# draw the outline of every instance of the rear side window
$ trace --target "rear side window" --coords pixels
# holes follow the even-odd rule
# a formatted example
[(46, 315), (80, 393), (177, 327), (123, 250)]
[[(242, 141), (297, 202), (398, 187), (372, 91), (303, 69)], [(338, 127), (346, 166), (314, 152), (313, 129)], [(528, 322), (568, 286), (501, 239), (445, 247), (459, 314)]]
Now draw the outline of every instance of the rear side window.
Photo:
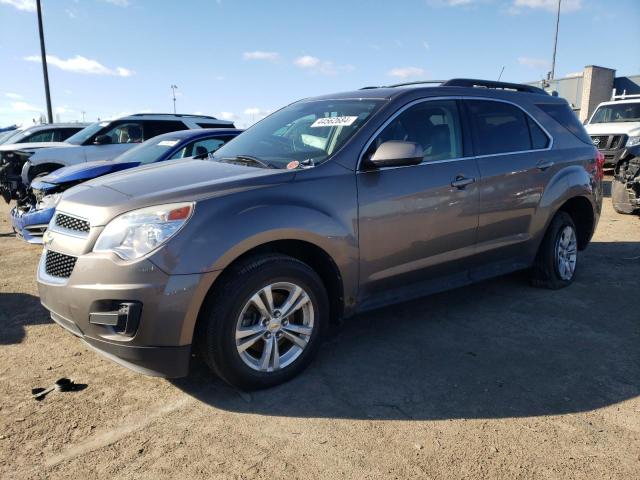
[(161, 134), (188, 129), (188, 128), (183, 122), (179, 121), (166, 121), (159, 120), (155, 121), (144, 121), (145, 135), (145, 139), (149, 139)]
[(539, 149), (543, 149), (549, 146), (549, 138), (540, 127), (537, 123), (527, 116), (527, 120), (530, 132), (531, 137), (532, 147), (534, 150)]
[(592, 143), (591, 139), (581, 123), (575, 114), (571, 109), (568, 104), (555, 103), (553, 104), (537, 104), (536, 106), (554, 119), (554, 120), (581, 140), (586, 143)]
[[(501, 102), (477, 100), (468, 100), (466, 102), (472, 125), (474, 145), (476, 155), (486, 155), (525, 151), (539, 148), (541, 141), (540, 134), (546, 137), (543, 131), (530, 130), (530, 123), (539, 129), (532, 120), (528, 119), (526, 114), (519, 108), (513, 105)], [(531, 140), (535, 134), (536, 142)]]

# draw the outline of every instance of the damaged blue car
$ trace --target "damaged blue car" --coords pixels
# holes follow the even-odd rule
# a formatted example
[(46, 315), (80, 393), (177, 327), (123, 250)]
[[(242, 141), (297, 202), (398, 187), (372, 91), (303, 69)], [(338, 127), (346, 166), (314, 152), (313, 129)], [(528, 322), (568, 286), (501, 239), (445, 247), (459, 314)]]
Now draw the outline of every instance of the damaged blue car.
[(30, 185), (30, 194), (11, 210), (11, 219), (13, 228), (17, 235), (30, 243), (40, 244), (63, 192), (76, 185), (94, 178), (151, 163), (188, 158), (205, 159), (223, 145), (240, 134), (242, 130), (225, 128), (223, 129), (205, 129), (177, 131), (157, 136), (124, 153), (111, 161), (94, 161), (62, 168), (47, 175), (35, 178)]

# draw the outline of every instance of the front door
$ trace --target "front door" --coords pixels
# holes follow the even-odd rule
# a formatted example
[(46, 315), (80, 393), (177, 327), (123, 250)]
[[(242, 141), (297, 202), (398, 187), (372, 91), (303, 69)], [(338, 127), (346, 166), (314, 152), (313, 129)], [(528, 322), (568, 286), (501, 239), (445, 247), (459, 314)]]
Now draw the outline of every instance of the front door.
[(421, 145), (425, 153), (423, 162), (413, 166), (381, 168), (361, 168), (357, 175), (359, 209), (360, 297), (362, 308), (372, 307), (446, 288), (467, 278), (468, 263), (474, 254), (478, 219), (478, 193), (477, 182), (479, 174), (475, 159), (464, 157), (459, 105), (456, 100), (427, 100), (411, 105), (402, 111), (379, 133), (365, 153), (363, 165), (379, 145), (388, 140), (412, 141)]

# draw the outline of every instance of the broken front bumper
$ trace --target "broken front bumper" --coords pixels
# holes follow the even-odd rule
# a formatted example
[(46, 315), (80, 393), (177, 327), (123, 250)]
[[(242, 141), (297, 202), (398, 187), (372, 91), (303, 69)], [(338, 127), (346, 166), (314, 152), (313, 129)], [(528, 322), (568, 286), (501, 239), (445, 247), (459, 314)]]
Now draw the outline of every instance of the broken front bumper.
[(55, 212), (55, 207), (46, 209), (36, 210), (33, 206), (26, 210), (21, 208), (15, 207), (11, 209), (10, 214), (12, 226), (17, 235), (30, 243), (39, 244), (43, 244), (43, 236), (48, 227), (48, 225)]

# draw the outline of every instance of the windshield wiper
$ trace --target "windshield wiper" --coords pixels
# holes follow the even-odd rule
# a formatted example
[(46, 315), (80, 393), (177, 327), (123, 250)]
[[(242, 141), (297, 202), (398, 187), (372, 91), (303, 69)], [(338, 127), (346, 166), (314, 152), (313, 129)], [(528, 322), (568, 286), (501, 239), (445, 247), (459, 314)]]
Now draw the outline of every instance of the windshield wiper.
[(219, 159), (218, 162), (229, 163), (235, 163), (243, 165), (256, 165), (262, 168), (270, 168), (275, 169), (279, 168), (275, 165), (260, 159), (254, 156), (246, 155), (237, 155), (233, 157), (224, 157)]

